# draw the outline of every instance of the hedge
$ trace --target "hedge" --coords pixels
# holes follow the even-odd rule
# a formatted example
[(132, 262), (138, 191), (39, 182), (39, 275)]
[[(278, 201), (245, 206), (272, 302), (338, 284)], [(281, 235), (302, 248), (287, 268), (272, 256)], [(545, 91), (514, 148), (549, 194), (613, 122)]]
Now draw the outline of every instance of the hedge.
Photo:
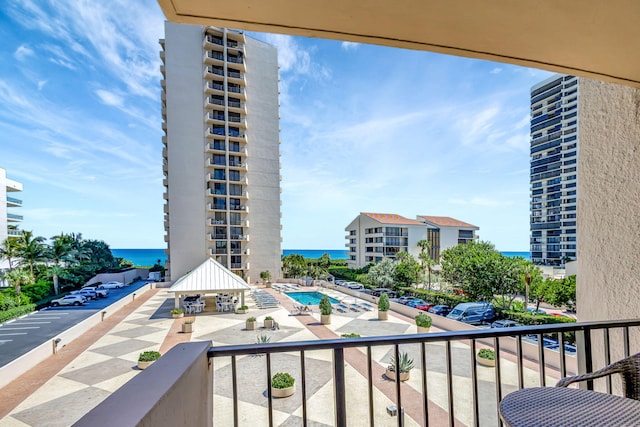
[(3, 323), (9, 320), (20, 317), (21, 316), (33, 312), (36, 308), (35, 304), (27, 304), (29, 305), (24, 305), (16, 307), (6, 310), (0, 312), (0, 323)]
[(560, 323), (573, 323), (577, 321), (575, 319), (563, 316), (556, 316), (545, 314), (535, 314), (527, 312), (508, 310), (497, 310), (500, 317), (518, 322), (527, 325), (538, 325)]
[(458, 304), (468, 302), (468, 299), (463, 296), (445, 293), (444, 292), (432, 291), (421, 289), (416, 289), (408, 287), (399, 288), (405, 295), (411, 295), (423, 299), (428, 302), (432, 302), (437, 305), (447, 305), (453, 308)]

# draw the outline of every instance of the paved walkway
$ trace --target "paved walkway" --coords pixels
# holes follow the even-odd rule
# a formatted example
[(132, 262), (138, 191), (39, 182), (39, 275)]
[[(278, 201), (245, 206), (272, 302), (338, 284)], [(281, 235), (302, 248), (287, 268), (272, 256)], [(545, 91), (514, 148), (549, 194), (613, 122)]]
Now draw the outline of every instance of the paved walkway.
[[(136, 368), (137, 357), (141, 351), (159, 350), (162, 354), (179, 342), (191, 340), (211, 340), (216, 345), (255, 343), (258, 335), (268, 335), (272, 341), (300, 341), (332, 338), (351, 332), (366, 336), (415, 333), (415, 322), (407, 317), (391, 313), (388, 321), (377, 321), (377, 310), (340, 313), (333, 313), (331, 325), (324, 326), (319, 323), (319, 313), (308, 315), (292, 315), (294, 301), (272, 289), (268, 290), (282, 303), (278, 308), (259, 310), (251, 302), (249, 313), (242, 315), (231, 313), (204, 313), (196, 315), (193, 334), (184, 334), (179, 330), (185, 318), (173, 320), (169, 315), (174, 300), (166, 289), (159, 288), (148, 292), (32, 370), (0, 391), (0, 426), (69, 426), (141, 371)], [(334, 425), (332, 364), (332, 351), (305, 352), (308, 425), (313, 427)], [(265, 358), (247, 356), (237, 359), (238, 376), (249, 380), (242, 383), (239, 397), (240, 425), (259, 425), (267, 418), (268, 404), (265, 393), (268, 382), (265, 372)], [(367, 360), (364, 350), (353, 349), (346, 352), (347, 403), (351, 426), (368, 425)], [(431, 425), (447, 424), (447, 380), (444, 345), (426, 345), (429, 394), (428, 414)], [(469, 398), (472, 394), (470, 377), (472, 358), (466, 345), (455, 343), (452, 351), (455, 414), (459, 417), (455, 424), (466, 425), (472, 421), (472, 406)], [(386, 379), (383, 374), (392, 354), (393, 346), (373, 348), (374, 415), (378, 426), (396, 426), (397, 419), (388, 415), (385, 409), (395, 401), (395, 383)], [(423, 425), (422, 390), (422, 365), (419, 345), (402, 347), (415, 361), (416, 368), (411, 372), (411, 379), (402, 384), (406, 426)], [(214, 426), (232, 425), (230, 360), (214, 359)], [(489, 425), (496, 425), (494, 369), (479, 367), (478, 373), (481, 402), (481, 419)], [(274, 400), (274, 421), (277, 426), (301, 426), (302, 404), (300, 392), (290, 398)], [(285, 370), (298, 379), (302, 378), (298, 353), (272, 355), (272, 373)], [(272, 316), (280, 325), (280, 329), (247, 331), (244, 326), (246, 317), (257, 317), (260, 325), (266, 315)], [(503, 393), (516, 388), (517, 370), (512, 362), (502, 360)], [(537, 385), (538, 371), (525, 369), (525, 384)], [(338, 292), (323, 290), (339, 299), (350, 302), (354, 299)], [(490, 404), (482, 405), (483, 398)]]

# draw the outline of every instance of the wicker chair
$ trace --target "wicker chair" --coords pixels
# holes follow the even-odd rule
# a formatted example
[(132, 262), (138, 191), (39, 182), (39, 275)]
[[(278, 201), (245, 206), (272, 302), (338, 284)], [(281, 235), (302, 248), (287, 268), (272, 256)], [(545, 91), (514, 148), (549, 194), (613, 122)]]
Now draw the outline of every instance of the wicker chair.
[(590, 380), (607, 376), (617, 373), (621, 374), (625, 397), (637, 400), (640, 400), (640, 352), (629, 357), (616, 362), (604, 368), (594, 372), (565, 378), (559, 381), (556, 386), (561, 387), (565, 387), (573, 383), (581, 381)]

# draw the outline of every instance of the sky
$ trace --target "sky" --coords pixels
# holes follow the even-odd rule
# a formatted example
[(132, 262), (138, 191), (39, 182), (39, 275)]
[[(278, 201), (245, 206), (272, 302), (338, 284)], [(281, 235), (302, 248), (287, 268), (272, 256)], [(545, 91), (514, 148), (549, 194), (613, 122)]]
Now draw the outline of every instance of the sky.
[[(344, 228), (361, 212), (396, 213), (412, 219), (417, 215), (450, 216), (480, 227), (479, 236), (503, 251), (529, 251), (529, 95), (531, 86), (551, 76), (550, 72), (511, 65), (424, 52), (337, 41), (248, 32), (253, 37), (277, 46), (280, 67), (282, 210), (283, 249), (342, 249), (346, 243)], [(113, 248), (164, 248), (163, 207), (159, 38), (163, 38), (164, 17), (156, 1), (10, 0), (0, 4), (0, 165), (11, 179), (23, 182), (23, 207), (11, 211), (25, 216), (21, 228), (48, 238), (63, 232), (81, 233), (84, 238), (104, 240)]]

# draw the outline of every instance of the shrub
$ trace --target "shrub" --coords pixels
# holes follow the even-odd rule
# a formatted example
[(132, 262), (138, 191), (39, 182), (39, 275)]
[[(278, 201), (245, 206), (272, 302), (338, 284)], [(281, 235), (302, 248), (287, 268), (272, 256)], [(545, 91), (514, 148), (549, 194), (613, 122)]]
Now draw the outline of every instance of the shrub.
[(182, 314), (184, 311), (181, 309), (172, 309), (171, 312), (172, 315), (178, 314)]
[(424, 313), (420, 313), (422, 314), (418, 314), (415, 318), (416, 325), (419, 327), (426, 328), (430, 328), (432, 325), (432, 318), (428, 315)]
[(239, 310), (248, 310), (249, 308), (248, 306), (244, 305), (243, 305), (239, 307)]
[(478, 357), (484, 359), (491, 360), (495, 360), (495, 354), (494, 350), (490, 349), (480, 349), (477, 354)]
[(28, 305), (23, 305), (15, 307), (10, 308), (6, 310), (0, 311), (0, 323), (2, 323), (12, 319), (17, 318), (23, 315), (28, 314), (35, 310), (36, 306), (35, 304), (26, 304)]
[(271, 387), (278, 389), (282, 389), (291, 387), (295, 384), (295, 379), (291, 375), (287, 373), (276, 373), (272, 378)]
[(42, 300), (46, 298), (52, 294), (53, 286), (52, 282), (49, 282), (40, 280), (34, 284), (21, 286), (21, 294), (28, 296), (31, 301), (37, 304)]
[(328, 296), (327, 295), (323, 295), (319, 304), (319, 307), (322, 315), (330, 315), (332, 312), (332, 308), (331, 303)]
[(388, 293), (382, 293), (382, 294), (379, 299), (378, 304), (378, 310), (381, 311), (387, 311), (390, 309), (390, 305), (389, 298), (387, 294)]
[(161, 357), (160, 353), (156, 351), (145, 351), (140, 354), (139, 357), (138, 361), (141, 362), (149, 362), (157, 360)]
[(355, 333), (346, 333), (341, 335), (342, 338), (357, 338), (362, 337), (359, 334)]
[(264, 320), (274, 320), (273, 317), (269, 316), (266, 316)]
[[(399, 354), (398, 367), (400, 373), (406, 373), (413, 369), (414, 365), (413, 360), (409, 358), (408, 353), (403, 352)], [(395, 356), (392, 356), (391, 360), (387, 368), (390, 371), (395, 371), (396, 362), (395, 360)]]
[(250, 317), (246, 319), (246, 322), (255, 322), (258, 320), (254, 317)]
[(192, 320), (186, 320), (188, 321), (184, 321), (183, 324), (187, 325), (192, 324), (195, 322)]
[(464, 296), (435, 291), (431, 291), (422, 289), (418, 289), (407, 287), (399, 288), (405, 295), (409, 295), (432, 302), (437, 305), (446, 305), (453, 307), (460, 303), (469, 302), (468, 298), (465, 298)]

